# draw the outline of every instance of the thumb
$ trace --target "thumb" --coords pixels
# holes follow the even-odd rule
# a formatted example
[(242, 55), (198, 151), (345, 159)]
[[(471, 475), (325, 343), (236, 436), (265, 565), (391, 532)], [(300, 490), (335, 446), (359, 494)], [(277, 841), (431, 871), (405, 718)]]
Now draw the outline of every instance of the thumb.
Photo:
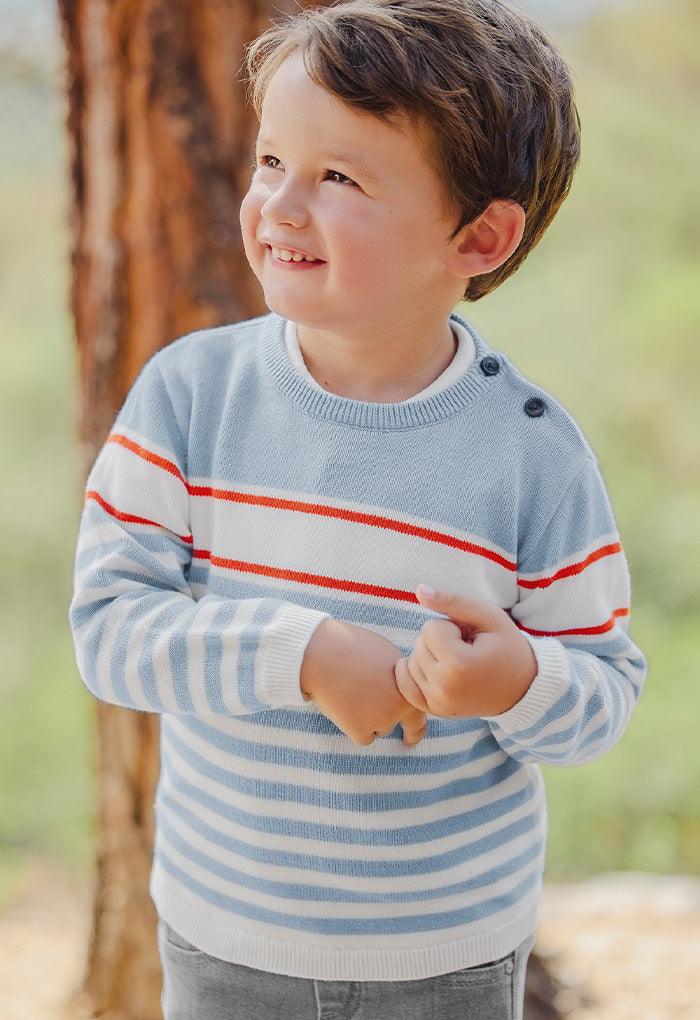
[(482, 630), (491, 630), (502, 613), (501, 608), (485, 600), (468, 597), (451, 591), (434, 589), (421, 583), (416, 590), (417, 601), (427, 609), (445, 615), (461, 627), (463, 639), (467, 639)]

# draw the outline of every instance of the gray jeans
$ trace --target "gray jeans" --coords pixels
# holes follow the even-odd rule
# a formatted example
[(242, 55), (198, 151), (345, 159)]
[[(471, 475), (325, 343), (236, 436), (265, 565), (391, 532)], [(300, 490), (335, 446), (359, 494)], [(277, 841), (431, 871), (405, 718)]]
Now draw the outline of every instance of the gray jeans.
[(159, 927), (159, 945), (163, 969), (163, 1020), (522, 1020), (526, 964), (532, 945), (530, 938), (508, 957), (486, 965), (428, 979), (394, 982), (361, 982), (317, 981), (272, 974), (225, 962), (209, 956), (193, 947), (161, 921)]

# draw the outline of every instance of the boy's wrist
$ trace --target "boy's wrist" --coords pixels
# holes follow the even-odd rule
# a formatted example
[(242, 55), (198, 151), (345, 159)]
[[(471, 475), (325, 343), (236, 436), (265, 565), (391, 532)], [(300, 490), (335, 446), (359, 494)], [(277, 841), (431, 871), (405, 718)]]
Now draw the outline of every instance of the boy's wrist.
[(402, 654), (388, 640), (374, 632), (355, 625), (338, 621), (328, 616), (318, 625), (306, 647), (300, 670), (299, 682), (302, 698), (306, 701), (315, 701), (331, 683), (336, 688), (340, 676), (350, 673), (386, 670), (388, 675)]
[(302, 698), (305, 702), (312, 702), (318, 692), (318, 688), (327, 674), (327, 670), (322, 667), (328, 655), (332, 639), (329, 634), (331, 619), (327, 618), (321, 622), (312, 635), (305, 650), (301, 665), (299, 679), (299, 685)]
[(562, 644), (554, 638), (532, 638), (528, 635), (523, 634), (531, 648), (537, 664), (537, 671), (535, 677), (519, 699), (508, 709), (500, 714), (495, 713), (485, 718), (489, 721), (497, 724), (504, 733), (519, 732), (539, 723), (550, 707), (565, 694), (568, 673), (567, 654)]

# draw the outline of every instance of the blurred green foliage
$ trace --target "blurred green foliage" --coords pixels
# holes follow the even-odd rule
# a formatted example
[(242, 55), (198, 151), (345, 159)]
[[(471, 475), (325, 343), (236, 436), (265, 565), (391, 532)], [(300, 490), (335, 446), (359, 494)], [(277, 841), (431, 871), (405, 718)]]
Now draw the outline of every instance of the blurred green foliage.
[(91, 704), (76, 679), (66, 615), (71, 583), (71, 563), (82, 484), (73, 425), (73, 343), (67, 307), (69, 284), (67, 221), (66, 156), (58, 101), (47, 82), (2, 68), (0, 72), (0, 319), (3, 355), (0, 376), (0, 443), (3, 483), (0, 492), (0, 515), (4, 539), (0, 607), (0, 902), (17, 886), (33, 857), (55, 856), (75, 875), (89, 864), (88, 836), (92, 811)]
[[(700, 760), (694, 738), (700, 711), (700, 528), (700, 426), (697, 397), (700, 361), (700, 196), (697, 183), (700, 161), (700, 11), (694, 0), (680, 1), (608, 17), (559, 40), (574, 69), (584, 130), (584, 158), (571, 194), (541, 245), (511, 281), (465, 312), (494, 347), (503, 348), (525, 373), (556, 394), (579, 421), (597, 453), (613, 500), (634, 577), (633, 633), (651, 661), (649, 684), (624, 741), (604, 759), (581, 768), (546, 771), (551, 800), (550, 877), (565, 878), (613, 868), (700, 872)], [(51, 856), (77, 876), (89, 866), (93, 786), (92, 707), (76, 676), (66, 618), (82, 479), (74, 427), (75, 361), (67, 304), (69, 287), (66, 154), (60, 98), (42, 79), (0, 67), (0, 306), (3, 358), (0, 388), (3, 482), (0, 494), (4, 556), (0, 603), (0, 903), (32, 857)]]
[(700, 872), (700, 763), (695, 732), (700, 713), (700, 343), (700, 189), (697, 182), (700, 163), (700, 7), (692, 0), (654, 6), (643, 6), (603, 18), (561, 43), (574, 72), (583, 127), (583, 158), (570, 195), (544, 239), (519, 272), (491, 296), (464, 311), (495, 347), (503, 347), (525, 373), (553, 392), (577, 418), (597, 454), (616, 512), (633, 577), (632, 633), (649, 658), (650, 672), (646, 691), (620, 746), (598, 762), (571, 770), (545, 770), (550, 800), (549, 875), (562, 877), (615, 868)]

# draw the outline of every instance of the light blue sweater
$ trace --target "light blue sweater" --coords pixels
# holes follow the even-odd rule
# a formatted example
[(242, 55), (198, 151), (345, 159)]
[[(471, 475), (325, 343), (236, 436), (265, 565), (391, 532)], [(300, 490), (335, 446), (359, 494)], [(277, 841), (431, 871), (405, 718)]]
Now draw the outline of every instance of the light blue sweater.
[[(247, 323), (206, 331), (179, 340), (151, 359), (132, 390), (90, 477), (80, 536), (71, 617), (81, 675), (97, 698), (162, 715), (162, 758), (152, 892), (159, 914), (185, 938), (214, 956), (266, 970), (316, 979), (391, 980), (426, 977), (498, 959), (531, 934), (536, 925), (546, 834), (545, 798), (538, 763), (569, 764), (587, 761), (609, 749), (623, 732), (644, 680), (644, 660), (628, 637), (629, 579), (615, 524), (594, 457), (568, 414), (474, 335), (477, 360), (461, 379), (433, 397), (404, 404), (370, 404), (344, 399), (314, 387), (287, 359), (282, 318), (271, 315)], [(427, 738), (411, 750), (402, 745), (400, 732), (358, 748), (299, 694), (299, 671), (306, 644), (326, 614), (375, 630), (408, 652), (428, 615), (412, 594), (419, 582), (491, 600), (507, 610), (532, 642), (540, 670), (529, 692), (511, 711), (490, 719), (429, 720)]]

